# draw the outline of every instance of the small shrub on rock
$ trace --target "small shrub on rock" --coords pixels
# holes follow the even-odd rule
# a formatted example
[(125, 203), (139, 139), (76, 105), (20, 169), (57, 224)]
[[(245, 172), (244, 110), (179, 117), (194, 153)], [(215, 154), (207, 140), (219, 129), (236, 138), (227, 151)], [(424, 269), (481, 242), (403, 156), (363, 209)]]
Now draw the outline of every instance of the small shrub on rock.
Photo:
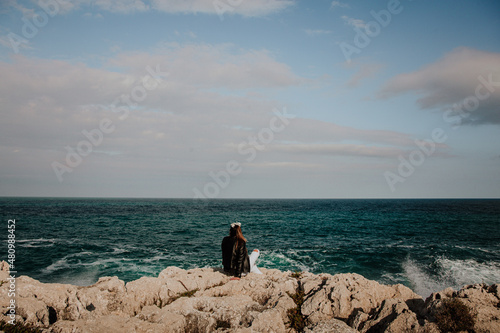
[(296, 307), (288, 310), (287, 314), (288, 318), (288, 324), (290, 328), (294, 329), (298, 332), (303, 332), (306, 325), (306, 320), (305, 316), (301, 313), (301, 308), (304, 301), (305, 294), (303, 289), (299, 287), (295, 294), (287, 294), (292, 298), (296, 305)]
[(475, 315), (471, 313), (469, 307), (457, 298), (451, 298), (443, 301), (441, 308), (437, 312), (435, 316), (437, 325), (442, 332), (463, 332), (461, 331), (473, 332), (475, 323)]
[(9, 333), (40, 333), (43, 331), (42, 330), (31, 325), (18, 322), (17, 321), (14, 325), (4, 322), (6, 321), (0, 321), (0, 329), (2, 332)]
[(216, 329), (230, 329), (231, 327), (231, 325), (229, 321), (225, 320), (221, 320), (217, 319), (216, 324), (215, 330)]
[[(179, 294), (178, 295), (173, 297), (168, 301), (166, 305), (173, 303), (173, 302), (182, 297), (193, 297), (195, 294), (199, 289), (197, 287), (196, 289), (187, 291)], [(159, 307), (161, 308), (164, 304), (161, 304), (163, 305)]]

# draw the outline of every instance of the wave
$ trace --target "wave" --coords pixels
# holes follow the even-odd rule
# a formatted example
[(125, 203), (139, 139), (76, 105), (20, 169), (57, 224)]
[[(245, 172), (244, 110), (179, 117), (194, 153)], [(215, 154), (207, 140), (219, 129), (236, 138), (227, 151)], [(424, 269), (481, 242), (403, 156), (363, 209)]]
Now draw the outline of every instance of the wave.
[(45, 268), (41, 269), (42, 279), (49, 280), (45, 282), (69, 283), (74, 285), (85, 286), (95, 283), (100, 276), (112, 276), (117, 275), (126, 282), (144, 276), (156, 276), (162, 269), (163, 265), (159, 264), (160, 260), (165, 260), (165, 256), (156, 256), (148, 258), (99, 257), (95, 252), (84, 251), (67, 255), (57, 260)]
[(99, 278), (100, 273), (98, 269), (89, 269), (91, 270), (86, 270), (77, 273), (73, 272), (71, 275), (67, 275), (57, 279), (57, 283), (69, 284), (79, 286), (89, 286), (95, 284)]
[(112, 247), (112, 251), (111, 254), (113, 255), (125, 253), (130, 253), (130, 251), (126, 249), (122, 248), (118, 248), (114, 247), (113, 249)]
[(55, 239), (48, 239), (40, 238), (38, 239), (34, 239), (16, 240), (16, 243), (21, 247), (31, 248), (46, 247), (52, 247), (59, 240)]
[(66, 269), (74, 267), (76, 265), (84, 265), (79, 260), (75, 263), (71, 263), (70, 260), (74, 258), (77, 258), (83, 256), (95, 254), (93, 252), (85, 251), (81, 252), (67, 255), (48, 266), (43, 269), (42, 268), (42, 273), (45, 274), (50, 274), (58, 270)]
[(306, 251), (288, 250), (284, 253), (280, 251), (262, 251), (257, 261), (257, 267), (272, 268), (283, 270), (314, 271), (317, 267), (321, 266), (321, 263), (313, 261), (309, 255), (304, 255), (300, 252), (308, 252)]
[(434, 292), (437, 292), (450, 287), (457, 290), (466, 285), (478, 283), (494, 284), (500, 282), (500, 263), (496, 262), (486, 262), (482, 263), (472, 259), (462, 260), (453, 260), (445, 257), (441, 257), (436, 259), (431, 266), (422, 265), (413, 260), (408, 258), (402, 265), (405, 277), (411, 285), (411, 287), (415, 292), (423, 297), (427, 297)]
[(457, 245), (456, 248), (465, 250), (478, 251), (490, 254), (496, 254), (497, 252), (496, 250), (490, 249), (486, 249), (481, 247), (467, 246), (461, 245)]

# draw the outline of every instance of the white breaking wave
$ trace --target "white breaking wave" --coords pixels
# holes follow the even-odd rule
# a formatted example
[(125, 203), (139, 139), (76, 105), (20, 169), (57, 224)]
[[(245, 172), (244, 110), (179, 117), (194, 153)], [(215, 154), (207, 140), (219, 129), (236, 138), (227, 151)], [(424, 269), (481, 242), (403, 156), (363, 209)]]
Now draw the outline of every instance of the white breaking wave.
[(481, 263), (472, 259), (464, 260), (452, 260), (444, 257), (439, 257), (435, 262), (434, 274), (432, 274), (421, 265), (408, 258), (403, 264), (404, 275), (410, 283), (412, 288), (415, 292), (423, 297), (428, 297), (431, 293), (440, 291), (449, 287), (451, 287), (456, 290), (466, 285), (478, 283), (494, 284), (500, 282), (500, 263), (496, 262), (491, 262)]
[(16, 240), (16, 243), (18, 243), (20, 247), (32, 248), (43, 247), (53, 247), (57, 240), (55, 239), (48, 239), (40, 238), (38, 239), (37, 239)]
[(76, 265), (83, 265), (79, 262), (71, 264), (70, 261), (71, 259), (83, 256), (88, 256), (93, 254), (92, 252), (84, 251), (82, 252), (76, 253), (68, 255), (60, 259), (43, 269), (42, 268), (42, 273), (45, 274), (49, 274), (58, 270), (67, 269), (72, 267)]
[[(42, 274), (49, 276), (55, 273), (59, 274), (57, 283), (68, 283), (80, 286), (87, 286), (95, 283), (100, 275), (102, 274), (102, 270), (112, 266), (115, 272), (137, 273), (151, 275), (157, 275), (159, 272), (158, 268), (150, 264), (144, 259), (118, 258), (98, 258), (91, 261), (88, 261), (94, 253), (86, 251), (68, 255), (54, 262), (50, 265), (41, 270)], [(80, 258), (86, 257), (87, 262), (82, 262)]]
[[(289, 270), (312, 271), (317, 266), (321, 264), (316, 262), (312, 262), (311, 258), (307, 255), (301, 253), (305, 251), (298, 251), (289, 249), (286, 254), (276, 251), (262, 251), (257, 261), (257, 266), (267, 268), (275, 268), (283, 270)], [(308, 266), (307, 262), (311, 262)]]

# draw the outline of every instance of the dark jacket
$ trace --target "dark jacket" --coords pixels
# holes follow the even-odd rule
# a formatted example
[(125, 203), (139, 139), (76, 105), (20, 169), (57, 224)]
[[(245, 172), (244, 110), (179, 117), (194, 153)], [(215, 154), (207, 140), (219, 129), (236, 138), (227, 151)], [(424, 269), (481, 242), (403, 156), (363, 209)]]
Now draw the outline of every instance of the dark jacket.
[(246, 243), (244, 243), (238, 247), (236, 245), (236, 238), (228, 236), (223, 239), (221, 246), (224, 270), (225, 271), (237, 277), (241, 277), (242, 273), (250, 273), (250, 263), (248, 253), (246, 247)]

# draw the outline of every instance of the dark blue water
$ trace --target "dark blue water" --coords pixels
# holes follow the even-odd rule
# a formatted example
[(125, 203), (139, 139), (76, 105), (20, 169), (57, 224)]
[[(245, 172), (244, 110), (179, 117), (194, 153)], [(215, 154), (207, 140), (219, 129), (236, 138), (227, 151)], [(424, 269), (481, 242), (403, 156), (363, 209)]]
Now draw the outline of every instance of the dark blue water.
[(232, 222), (240, 222), (250, 250), (257, 247), (262, 251), (258, 263), (260, 267), (287, 270), (306, 270), (315, 273), (339, 273), (354, 272), (383, 283), (403, 283), (422, 295), (448, 287), (458, 288), (465, 284), (483, 282), (500, 283), (500, 200), (225, 200), (215, 200), (202, 203), (187, 199), (73, 199), (51, 198), (0, 198), (0, 211), (3, 223), (1, 259), (7, 259), (7, 219), (16, 219), (16, 268), (19, 273), (27, 275), (44, 282), (59, 282), (87, 285), (96, 282), (99, 277), (115, 275), (128, 282), (143, 276), (155, 276), (166, 267), (173, 265), (187, 269), (196, 267), (221, 266), (220, 244)]

